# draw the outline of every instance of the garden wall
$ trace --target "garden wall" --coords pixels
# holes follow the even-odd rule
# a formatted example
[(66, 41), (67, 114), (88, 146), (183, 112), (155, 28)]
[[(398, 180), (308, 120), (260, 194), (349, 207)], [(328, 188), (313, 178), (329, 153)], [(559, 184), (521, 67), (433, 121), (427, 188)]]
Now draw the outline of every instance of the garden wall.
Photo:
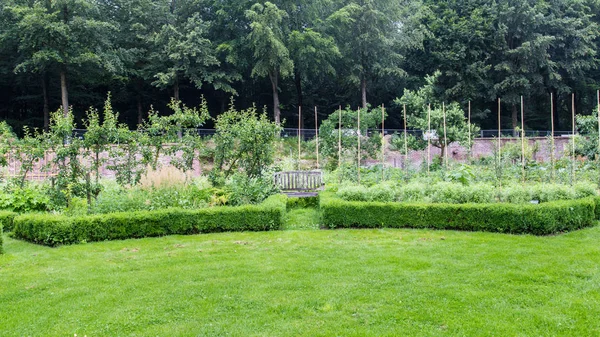
[[(477, 138), (473, 140), (472, 157), (477, 158), (493, 156), (497, 145), (495, 138)], [(532, 147), (538, 142), (539, 150), (534, 155), (534, 159), (540, 162), (548, 162), (551, 158), (551, 147), (547, 137), (532, 137), (527, 139), (530, 147)], [(448, 155), (451, 161), (466, 161), (468, 157), (468, 149), (457, 143), (451, 143), (448, 148)], [(555, 149), (554, 154), (557, 159), (563, 157), (565, 151), (569, 145), (570, 138), (566, 137), (555, 137)], [(411, 167), (419, 167), (424, 160), (427, 160), (427, 150), (422, 151), (410, 151), (409, 157)], [(404, 160), (403, 156), (396, 152), (390, 152), (387, 156), (388, 164), (393, 167), (403, 167)], [(502, 138), (502, 145), (511, 142), (520, 144), (521, 138)], [(442, 155), (440, 149), (432, 147), (431, 152), (432, 158)]]

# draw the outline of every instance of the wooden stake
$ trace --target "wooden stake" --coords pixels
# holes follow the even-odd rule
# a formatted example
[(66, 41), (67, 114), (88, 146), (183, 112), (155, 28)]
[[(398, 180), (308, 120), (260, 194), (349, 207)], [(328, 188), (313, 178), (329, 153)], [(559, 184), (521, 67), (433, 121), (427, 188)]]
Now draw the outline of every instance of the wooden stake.
[(523, 96), (521, 96), (521, 120), (522, 124), (521, 133), (522, 153), (521, 157), (522, 167), (522, 178), (523, 184), (525, 181), (525, 139), (524, 118), (524, 109)]
[(575, 180), (575, 132), (576, 128), (575, 123), (575, 95), (573, 92), (572, 97), (572, 152), (571, 179), (571, 185), (573, 185)]
[(357, 154), (358, 160), (358, 171), (357, 169), (358, 177), (358, 183), (360, 186), (360, 174), (361, 154), (361, 139), (360, 120), (360, 106), (357, 111), (358, 130), (357, 135), (358, 133), (358, 156)]
[(469, 100), (468, 105), (468, 145), (469, 147), (467, 156), (469, 160), (471, 158), (472, 146), (471, 126), (471, 103)]
[(301, 153), (301, 106), (299, 106), (298, 109), (298, 116), (299, 114), (298, 121), (298, 162), (297, 167), (298, 171), (300, 169)]
[(597, 93), (597, 100), (598, 106), (597, 104), (598, 122), (598, 130), (599, 134), (598, 145), (598, 152), (597, 159), (598, 163), (599, 175), (598, 187), (600, 188), (600, 90), (598, 90)]
[(338, 170), (341, 166), (341, 162), (342, 158), (341, 159), (342, 147), (341, 139), (342, 137), (342, 109), (340, 104), (339, 109), (339, 117), (338, 136)]
[(318, 122), (317, 107), (315, 106), (315, 126), (316, 144), (316, 166), (318, 170), (319, 168), (319, 139), (318, 126)]
[(448, 169), (448, 149), (447, 136), (446, 119), (445, 104), (443, 101), (442, 105), (443, 115), (444, 138), (444, 153), (443, 153), (445, 164), (445, 168)]
[(553, 97), (553, 93), (550, 94), (551, 106), (551, 180), (553, 184), (555, 181), (555, 142), (554, 121), (554, 114)]
[[(501, 175), (501, 127), (501, 100), (502, 99), (498, 98), (498, 134), (497, 155), (497, 159), (498, 171)], [(500, 188), (501, 186), (502, 181), (501, 176), (499, 176), (499, 184)]]
[(385, 174), (384, 170), (385, 164), (385, 135), (384, 131), (385, 115), (385, 108), (383, 104), (382, 105), (382, 121), (381, 125), (382, 125), (381, 129), (382, 145), (382, 162), (381, 160), (382, 168), (382, 181), (386, 180), (385, 179)]
[(405, 158), (404, 167), (405, 165), (405, 170), (408, 170), (408, 155), (407, 136), (407, 123), (406, 110), (406, 106), (404, 103), (403, 107), (404, 127), (404, 142)]
[(431, 104), (428, 104), (428, 133), (427, 140), (428, 138), (427, 155), (427, 168), (428, 176), (430, 172), (431, 158)]

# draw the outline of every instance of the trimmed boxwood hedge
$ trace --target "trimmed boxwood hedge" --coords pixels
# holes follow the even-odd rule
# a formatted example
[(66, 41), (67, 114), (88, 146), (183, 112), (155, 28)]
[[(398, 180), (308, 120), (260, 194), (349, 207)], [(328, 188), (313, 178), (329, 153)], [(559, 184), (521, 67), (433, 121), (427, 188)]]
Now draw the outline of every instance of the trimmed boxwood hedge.
[(595, 205), (596, 219), (599, 220), (600, 220), (600, 196), (595, 196), (593, 198)]
[(276, 195), (269, 198), (259, 205), (249, 205), (234, 207), (217, 207), (194, 210), (170, 209), (151, 211), (140, 211), (128, 213), (112, 213), (99, 215), (79, 216), (71, 217), (62, 215), (40, 214), (30, 214), (17, 216), (14, 220), (14, 233), (15, 237), (29, 241), (50, 246), (85, 242), (159, 236), (175, 234), (191, 234), (228, 231), (262, 231), (280, 229), (283, 222), (283, 217), (285, 213), (287, 196), (283, 195)]
[(8, 211), (0, 211), (0, 223), (3, 227), (5, 232), (9, 232), (12, 231), (13, 227), (13, 221), (17, 213), (12, 212)]
[(549, 202), (536, 205), (531, 204), (521, 205), (500, 203), (480, 204), (442, 204), (408, 203), (354, 202), (342, 200), (329, 193), (322, 193), (320, 197), (320, 203), (324, 225), (333, 228), (363, 228), (396, 227), (425, 228), (497, 232), (506, 233), (544, 235), (573, 230), (593, 225), (596, 218), (595, 210), (598, 199), (590, 198), (575, 200)]

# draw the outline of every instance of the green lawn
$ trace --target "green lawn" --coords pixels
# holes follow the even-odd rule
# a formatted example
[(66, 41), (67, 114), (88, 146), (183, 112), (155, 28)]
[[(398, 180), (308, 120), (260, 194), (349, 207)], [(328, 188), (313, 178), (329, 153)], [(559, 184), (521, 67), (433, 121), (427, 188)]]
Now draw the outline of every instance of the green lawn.
[(230, 233), (141, 239), (48, 248), (6, 238), (6, 254), (0, 257), (0, 336), (241, 336), (599, 336), (600, 327), (600, 226), (554, 237), (513, 236), (500, 234), (418, 230), (293, 230), (265, 233)]

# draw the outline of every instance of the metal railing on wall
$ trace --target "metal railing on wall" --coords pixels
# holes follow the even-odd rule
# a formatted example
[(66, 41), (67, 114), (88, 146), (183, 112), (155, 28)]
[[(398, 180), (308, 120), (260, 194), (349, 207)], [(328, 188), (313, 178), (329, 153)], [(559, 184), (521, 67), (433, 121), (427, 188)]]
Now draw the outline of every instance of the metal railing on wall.
[[(525, 137), (547, 137), (551, 136), (552, 132), (548, 130), (525, 130)], [(475, 136), (475, 138), (494, 138), (498, 137), (498, 130), (480, 130)], [(315, 137), (316, 133), (316, 129), (301, 129), (300, 132), (301, 137), (305, 140), (309, 140)], [(298, 128), (284, 128), (281, 133), (281, 137), (298, 137)], [(209, 137), (216, 134), (216, 129), (196, 129), (197, 134), (202, 137)], [(501, 129), (501, 137), (520, 137), (519, 132), (512, 129)], [(404, 129), (384, 129), (384, 135), (391, 135), (396, 134), (400, 136), (404, 134)], [(83, 129), (75, 129), (73, 132), (73, 137), (83, 139), (87, 130)], [(555, 137), (567, 137), (572, 135), (572, 131), (554, 131)], [(422, 137), (425, 132), (422, 130), (406, 130), (407, 134)], [(377, 134), (381, 134), (381, 129), (368, 129), (368, 135)], [(357, 130), (351, 129), (347, 129), (343, 132), (346, 134), (351, 133), (355, 134)]]

